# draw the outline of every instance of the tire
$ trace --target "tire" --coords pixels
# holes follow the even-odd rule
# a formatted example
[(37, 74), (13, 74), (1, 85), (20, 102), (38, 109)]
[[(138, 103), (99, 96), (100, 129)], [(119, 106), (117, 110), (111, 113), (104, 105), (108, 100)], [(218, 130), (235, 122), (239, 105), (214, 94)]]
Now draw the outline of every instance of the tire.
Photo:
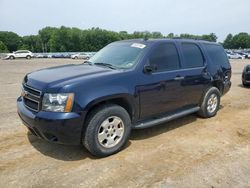
[(212, 117), (216, 115), (218, 110), (219, 110), (220, 102), (221, 93), (220, 92), (216, 87), (210, 87), (205, 93), (202, 99), (202, 103), (201, 103), (199, 112), (198, 113), (199, 116), (204, 118), (208, 118)]
[(9, 59), (14, 60), (16, 58), (14, 56), (10, 56)]
[(83, 144), (90, 153), (95, 156), (100, 157), (105, 157), (116, 153), (120, 151), (128, 141), (131, 130), (131, 121), (130, 117), (128, 113), (125, 109), (120, 106), (113, 104), (109, 104), (107, 105), (103, 105), (95, 109), (90, 113), (86, 123), (86, 128), (83, 135), (84, 135), (83, 139)]
[(28, 55), (27, 54), (26, 59), (31, 59), (31, 57), (32, 56)]

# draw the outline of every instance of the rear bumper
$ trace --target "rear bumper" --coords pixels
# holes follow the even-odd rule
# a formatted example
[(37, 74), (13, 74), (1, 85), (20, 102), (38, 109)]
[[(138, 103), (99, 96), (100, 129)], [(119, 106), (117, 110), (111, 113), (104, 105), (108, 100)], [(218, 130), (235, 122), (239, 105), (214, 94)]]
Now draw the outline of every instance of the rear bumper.
[(74, 113), (65, 113), (47, 112), (41, 111), (37, 113), (31, 111), (26, 108), (23, 103), (22, 97), (17, 98), (17, 110), (20, 117), (24, 125), (30, 130), (32, 134), (48, 141), (62, 144), (77, 145), (81, 144), (83, 121), (84, 118), (82, 114)]

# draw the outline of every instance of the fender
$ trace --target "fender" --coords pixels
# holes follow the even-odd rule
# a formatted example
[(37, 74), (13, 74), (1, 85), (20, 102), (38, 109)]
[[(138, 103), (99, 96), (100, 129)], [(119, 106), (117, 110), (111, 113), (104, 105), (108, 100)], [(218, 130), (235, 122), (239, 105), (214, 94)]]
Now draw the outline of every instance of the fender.
[(109, 87), (101, 88), (97, 90), (97, 88), (96, 87), (93, 91), (82, 94), (82, 97), (80, 96), (79, 104), (83, 110), (84, 111), (88, 113), (91, 108), (100, 103), (107, 101), (119, 99), (123, 99), (122, 100), (121, 102), (125, 102), (128, 106), (131, 112), (130, 111), (132, 119), (132, 120), (137, 119), (139, 116), (139, 96), (135, 95), (133, 91), (129, 92), (128, 89), (120, 86), (110, 87), (112, 86)]

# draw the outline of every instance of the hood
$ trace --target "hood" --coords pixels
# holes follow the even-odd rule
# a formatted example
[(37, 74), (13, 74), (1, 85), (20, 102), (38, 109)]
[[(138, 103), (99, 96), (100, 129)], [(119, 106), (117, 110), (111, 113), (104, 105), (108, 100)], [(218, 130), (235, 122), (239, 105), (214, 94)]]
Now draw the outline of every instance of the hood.
[(106, 74), (112, 74), (112, 72), (116, 72), (116, 70), (114, 70), (102, 67), (91, 65), (83, 64), (79, 65), (71, 64), (72, 65), (67, 65), (55, 67), (48, 68), (40, 70), (27, 74), (24, 79), (24, 83), (25, 83), (30, 86), (40, 90), (45, 90), (46, 88), (57, 87), (63, 87), (66, 83), (69, 84), (71, 80), (76, 80), (80, 78), (83, 79), (87, 79), (95, 77)]

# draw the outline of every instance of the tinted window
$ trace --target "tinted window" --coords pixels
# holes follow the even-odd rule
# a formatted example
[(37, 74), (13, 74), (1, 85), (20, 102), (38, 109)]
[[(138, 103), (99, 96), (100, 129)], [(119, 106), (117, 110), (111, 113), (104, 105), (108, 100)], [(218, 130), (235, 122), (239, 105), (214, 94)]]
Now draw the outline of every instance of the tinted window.
[(182, 43), (182, 48), (185, 61), (185, 63), (184, 67), (186, 68), (190, 68), (199, 67), (203, 66), (204, 61), (203, 58), (200, 48), (195, 44), (191, 43)]
[(218, 45), (208, 44), (204, 44), (205, 47), (209, 56), (213, 63), (222, 65), (223, 64), (228, 64), (228, 59), (226, 54), (222, 46)]
[(180, 66), (178, 54), (177, 50), (174, 44), (168, 43), (164, 44), (161, 44), (155, 48), (149, 58), (149, 62), (151, 65), (155, 65), (157, 67), (157, 71), (175, 70), (180, 68)]

